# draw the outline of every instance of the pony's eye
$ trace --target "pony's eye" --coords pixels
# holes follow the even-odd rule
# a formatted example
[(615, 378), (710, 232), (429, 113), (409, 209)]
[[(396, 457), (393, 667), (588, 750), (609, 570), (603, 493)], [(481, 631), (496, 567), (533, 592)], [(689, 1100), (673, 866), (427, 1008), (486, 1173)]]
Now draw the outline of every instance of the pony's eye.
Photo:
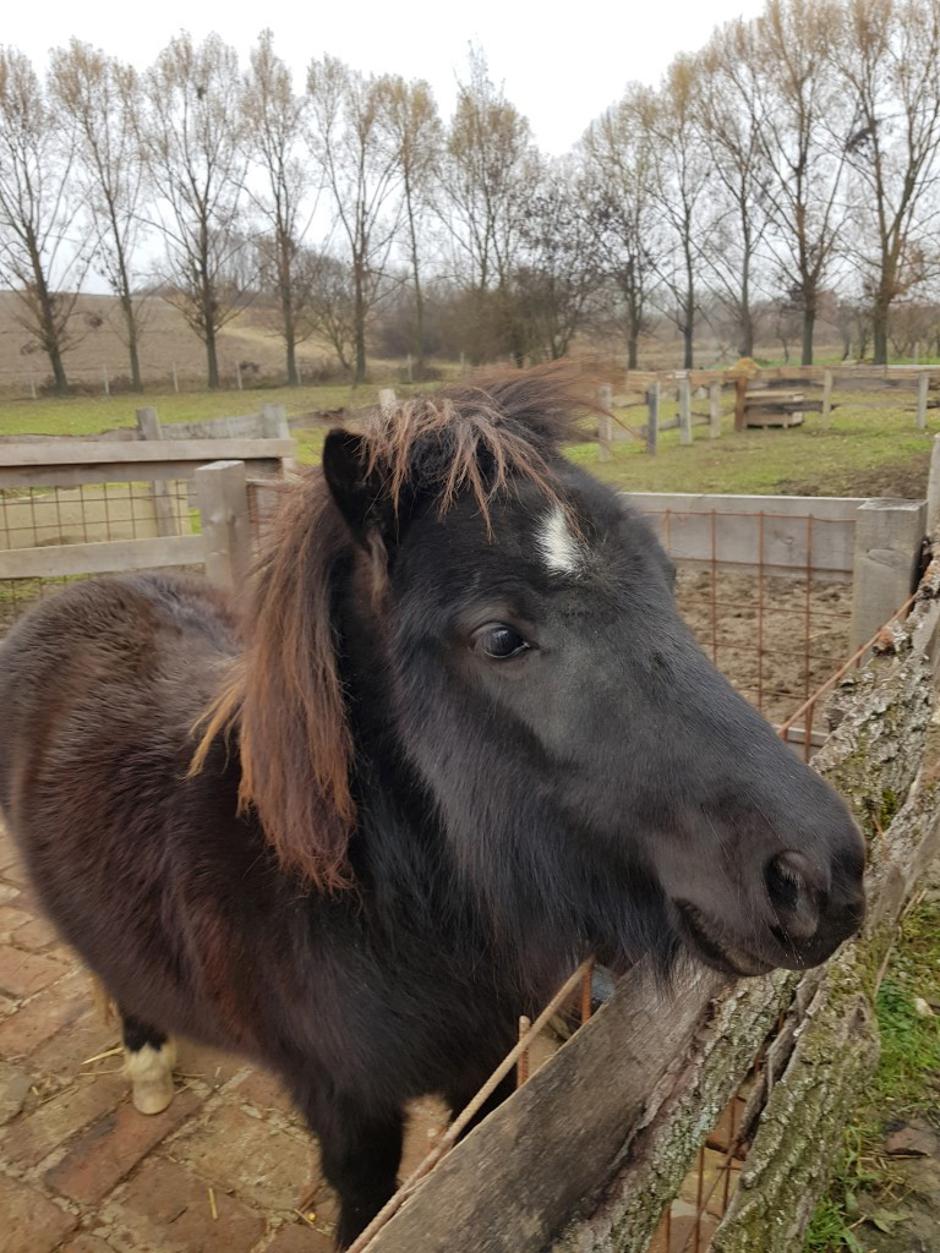
[(504, 624), (494, 623), (481, 628), (474, 637), (474, 649), (490, 658), (502, 660), (516, 656), (530, 648), (529, 643), (513, 628)]

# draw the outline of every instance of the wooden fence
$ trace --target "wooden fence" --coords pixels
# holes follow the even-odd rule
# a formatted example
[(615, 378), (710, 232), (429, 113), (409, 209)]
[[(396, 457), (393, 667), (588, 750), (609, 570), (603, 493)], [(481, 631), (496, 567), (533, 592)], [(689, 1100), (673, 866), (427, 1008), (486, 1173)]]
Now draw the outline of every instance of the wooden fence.
[[(631, 429), (613, 417), (615, 409), (628, 414), (635, 409), (647, 417), (641, 431), (648, 454), (656, 455), (660, 433), (677, 428), (681, 445), (692, 444), (696, 425), (706, 427), (708, 439), (721, 436), (723, 395), (728, 390), (734, 394), (734, 429), (743, 429), (748, 423), (749, 413), (771, 409), (787, 412), (818, 412), (825, 424), (840, 403), (839, 394), (866, 392), (881, 396), (896, 406), (899, 400), (908, 402), (916, 429), (925, 429), (928, 409), (940, 405), (940, 399), (930, 396), (940, 388), (940, 367), (789, 366), (768, 368), (661, 372), (627, 371), (623, 389), (605, 385), (599, 389), (598, 402), (603, 412), (597, 426), (602, 460), (610, 457), (613, 444), (631, 439)], [(667, 391), (675, 395), (676, 416), (664, 421), (660, 414)]]

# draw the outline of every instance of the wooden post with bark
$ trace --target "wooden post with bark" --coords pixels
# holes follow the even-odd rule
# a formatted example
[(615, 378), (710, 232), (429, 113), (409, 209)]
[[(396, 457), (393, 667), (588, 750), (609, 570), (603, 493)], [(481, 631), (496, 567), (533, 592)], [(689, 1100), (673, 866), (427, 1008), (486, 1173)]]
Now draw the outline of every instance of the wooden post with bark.
[(646, 441), (648, 454), (656, 456), (658, 440), (660, 401), (660, 384), (657, 377), (648, 389), (647, 398), (648, 419), (646, 429)]
[(916, 425), (919, 430), (926, 430), (926, 417), (930, 377), (929, 373), (923, 372), (918, 377), (918, 386), (916, 420)]
[(708, 397), (709, 401), (709, 416), (708, 435), (710, 439), (720, 438), (721, 432), (721, 383), (712, 381), (709, 385)]
[(244, 584), (252, 564), (252, 539), (245, 462), (232, 460), (213, 462), (195, 469), (194, 478), (205, 546), (205, 567), (207, 577), (212, 584), (231, 592), (237, 592)]
[(693, 437), (691, 413), (691, 390), (689, 376), (685, 375), (678, 380), (678, 411), (679, 437), (681, 445), (692, 445)]

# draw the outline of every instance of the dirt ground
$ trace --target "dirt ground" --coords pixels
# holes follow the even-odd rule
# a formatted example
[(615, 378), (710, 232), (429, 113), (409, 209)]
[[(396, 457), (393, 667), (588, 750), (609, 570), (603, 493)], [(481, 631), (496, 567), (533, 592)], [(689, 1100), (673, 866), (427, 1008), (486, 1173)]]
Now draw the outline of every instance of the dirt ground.
[(677, 582), (677, 598), (680, 610), (708, 655), (731, 682), (777, 726), (785, 720), (848, 658), (852, 594), (850, 584), (814, 579), (717, 573), (714, 583), (711, 571), (681, 570)]

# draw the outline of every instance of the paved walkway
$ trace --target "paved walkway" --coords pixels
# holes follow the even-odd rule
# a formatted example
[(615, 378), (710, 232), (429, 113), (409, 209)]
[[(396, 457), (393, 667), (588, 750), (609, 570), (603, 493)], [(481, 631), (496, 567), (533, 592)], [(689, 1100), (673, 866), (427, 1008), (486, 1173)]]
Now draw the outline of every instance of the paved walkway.
[[(176, 1097), (166, 1112), (153, 1117), (142, 1116), (131, 1107), (114, 1024), (108, 1025), (93, 1002), (89, 978), (38, 912), (8, 836), (0, 829), (0, 1248), (6, 1253), (326, 1253), (331, 1249), (335, 1203), (319, 1172), (315, 1146), (275, 1080), (231, 1057), (181, 1041)], [(405, 1171), (424, 1154), (438, 1118), (430, 1101), (417, 1110), (407, 1148)], [(304, 1194), (314, 1199), (303, 1215), (295, 1208)]]

